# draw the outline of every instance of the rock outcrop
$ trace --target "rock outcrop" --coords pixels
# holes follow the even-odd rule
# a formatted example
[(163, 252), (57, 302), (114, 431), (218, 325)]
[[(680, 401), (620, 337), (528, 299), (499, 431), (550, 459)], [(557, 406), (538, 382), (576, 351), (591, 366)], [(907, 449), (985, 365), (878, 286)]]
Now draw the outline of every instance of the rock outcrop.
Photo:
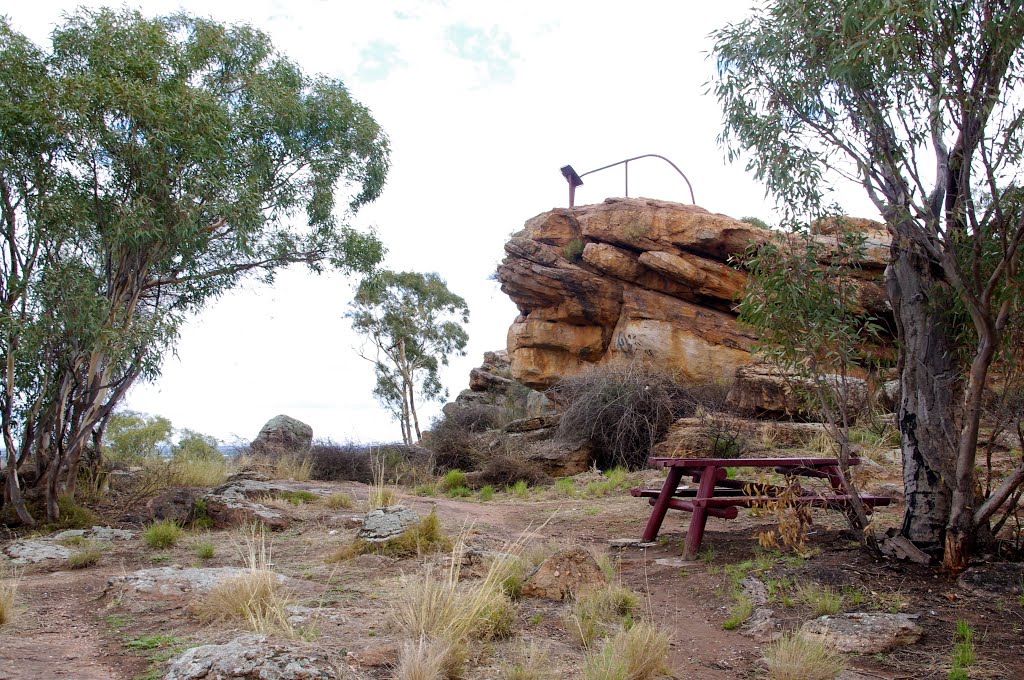
[(268, 421), (260, 431), (256, 439), (252, 441), (251, 446), (253, 453), (257, 455), (305, 455), (309, 453), (312, 444), (313, 430), (309, 425), (286, 415), (278, 415)]
[[(516, 303), (520, 313), (508, 331), (509, 377), (534, 389), (546, 389), (563, 377), (581, 372), (590, 365), (644, 360), (693, 382), (731, 381), (737, 369), (749, 363), (754, 336), (737, 325), (734, 305), (746, 285), (746, 274), (734, 262), (750, 245), (767, 243), (779, 234), (696, 206), (639, 198), (612, 198), (601, 204), (549, 211), (528, 220), (523, 231), (505, 243), (506, 256), (497, 271), (504, 292)], [(889, 255), (888, 239), (881, 224), (865, 220), (845, 220), (846, 227), (860, 230), (866, 236), (865, 261), (856, 273), (860, 307), (874, 314), (889, 314), (880, 278)], [(813, 226), (817, 238), (829, 253), (840, 222), (825, 220)]]

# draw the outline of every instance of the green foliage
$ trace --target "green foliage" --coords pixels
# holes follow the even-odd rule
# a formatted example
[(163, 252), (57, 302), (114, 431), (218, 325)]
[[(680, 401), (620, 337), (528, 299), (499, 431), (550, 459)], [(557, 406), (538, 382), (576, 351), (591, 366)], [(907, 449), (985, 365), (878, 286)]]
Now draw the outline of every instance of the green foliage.
[(173, 429), (170, 421), (162, 416), (153, 416), (126, 410), (114, 413), (110, 417), (104, 432), (104, 444), (110, 460), (138, 463), (145, 459), (159, 456), (162, 450), (170, 446), (170, 439)]
[(58, 505), (60, 513), (60, 519), (53, 527), (60, 529), (84, 529), (89, 528), (100, 523), (100, 518), (96, 513), (89, 509), (78, 504), (70, 496), (61, 496), (58, 500)]
[(563, 255), (568, 261), (579, 263), (582, 259), (583, 253), (585, 249), (585, 244), (580, 238), (576, 238), (569, 241), (563, 248)]
[(974, 630), (966, 620), (957, 620), (954, 633), (950, 670), (947, 676), (949, 680), (959, 680), (968, 678), (968, 668), (977, 660), (974, 645)]
[(194, 550), (196, 557), (202, 560), (207, 560), (213, 558), (215, 554), (215, 546), (213, 542), (209, 540), (204, 540), (196, 544)]
[(441, 490), (447, 492), (455, 488), (466, 486), (466, 473), (460, 470), (449, 470), (441, 480), (439, 485)]
[(447, 394), (440, 381), (439, 367), (447, 365), (451, 354), (463, 355), (469, 337), (462, 325), (468, 324), (469, 310), (464, 299), (449, 291), (444, 281), (435, 273), (380, 271), (364, 279), (360, 284), (346, 316), (350, 319), (354, 330), (365, 336), (374, 349), (373, 354), (361, 355), (374, 363), (377, 379), (374, 395), (401, 424), (405, 443), (411, 445), (421, 437), (415, 407), (417, 391), (426, 400), (445, 401)]
[(626, 469), (622, 467), (617, 467), (607, 470), (602, 474), (603, 479), (588, 483), (585, 488), (584, 492), (587, 497), (600, 497), (624, 490), (632, 484), (632, 477)]
[(492, 500), (495, 492), (495, 488), (491, 485), (485, 485), (479, 489), (479, 500), (482, 502), (486, 502)]
[(210, 436), (185, 428), (180, 434), (178, 442), (172, 448), (172, 455), (175, 460), (208, 460), (219, 461), (225, 458), (218, 449), (218, 440), (214, 437)]
[(529, 494), (529, 488), (527, 482), (524, 480), (518, 480), (513, 485), (506, 487), (506, 491), (510, 493), (518, 498), (523, 499), (528, 498)]
[(771, 227), (767, 222), (760, 218), (751, 216), (746, 216), (748, 217), (743, 217), (739, 220), (751, 225), (768, 231)]
[(374, 543), (358, 539), (351, 544), (342, 548), (333, 555), (332, 559), (336, 561), (349, 559), (361, 554), (374, 553), (401, 558), (448, 551), (452, 546), (452, 540), (444, 530), (434, 508), (429, 514), (421, 518), (419, 522), (409, 527), (397, 537), (381, 542)]
[(300, 490), (294, 491), (287, 490), (275, 492), (275, 496), (292, 504), (297, 506), (306, 503), (318, 501), (319, 496), (312, 492), (305, 490)]
[[(183, 321), (253, 273), (269, 281), (279, 268), (298, 262), (318, 271), (327, 264), (349, 271), (368, 272), (382, 259), (383, 247), (376, 237), (351, 230), (335, 210), (336, 196), (345, 196), (351, 213), (380, 194), (388, 167), (388, 141), (366, 108), (354, 101), (341, 81), (309, 75), (275, 51), (268, 35), (248, 25), (227, 25), (183, 14), (149, 19), (136, 10), (79, 9), (54, 28), (48, 53), (15, 31), (6, 19), (0, 19), (0, 150), (0, 229), (9, 248), (0, 257), (0, 354), (8, 358), (0, 398), (21, 431), (5, 431), (30, 450), (6, 452), (21, 459), (39, 454), (47, 468), (27, 480), (60, 478), (44, 492), (76, 483), (79, 459), (134, 381), (157, 376), (163, 355), (172, 349)], [(12, 499), (23, 522), (33, 523), (16, 490)], [(56, 520), (54, 497), (47, 499), (48, 520)]]
[(145, 544), (151, 548), (160, 549), (167, 548), (175, 546), (182, 536), (184, 532), (179, 524), (171, 520), (163, 520), (150, 524), (143, 530), (142, 537)]

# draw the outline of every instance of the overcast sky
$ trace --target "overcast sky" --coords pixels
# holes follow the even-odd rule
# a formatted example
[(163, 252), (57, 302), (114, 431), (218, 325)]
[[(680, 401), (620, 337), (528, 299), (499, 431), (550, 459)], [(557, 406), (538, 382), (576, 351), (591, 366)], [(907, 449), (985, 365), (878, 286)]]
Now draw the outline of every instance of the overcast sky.
[[(503, 1), (475, 0), (318, 0), (178, 1), (148, 0), (136, 5), (152, 16), (182, 9), (226, 22), (249, 22), (269, 33), (278, 49), (309, 71), (343, 79), (354, 98), (369, 107), (392, 141), (392, 167), (383, 196), (358, 214), (355, 226), (376, 228), (389, 251), (384, 265), (395, 270), (437, 271), (471, 306), (467, 357), (453, 359), (443, 378), (453, 397), (468, 386), (468, 374), (487, 350), (503, 348), (516, 309), (490, 277), (503, 254), (503, 242), (531, 216), (567, 204), (567, 187), (558, 170), (568, 162), (581, 172), (640, 154), (657, 153), (672, 159), (692, 181), (698, 204), (712, 211), (772, 220), (771, 204), (740, 164), (726, 165), (716, 141), (722, 115), (706, 84), (713, 70), (708, 32), (743, 17), (755, 0), (605, 2), (590, 0)], [(228, 441), (252, 439), (267, 419), (282, 412), (311, 424), (316, 438), (377, 443), (401, 439), (398, 426), (372, 398), (373, 369), (353, 351), (360, 341), (343, 318), (354, 282), (336, 275), (315, 276), (299, 270), (282, 273), (273, 288), (251, 283), (226, 295), (188, 323), (158, 382), (133, 387), (127, 407), (168, 417), (176, 427), (195, 429)], [(661, 161), (649, 159), (630, 164), (630, 195), (690, 202), (684, 181)], [(35, 0), (4, 8), (15, 28), (45, 46), (52, 27), (82, 3)], [(624, 195), (621, 167), (589, 177), (577, 193), (577, 205)], [(878, 216), (857, 192), (844, 205), (850, 215)], [(434, 404), (425, 410), (429, 418), (440, 410)]]

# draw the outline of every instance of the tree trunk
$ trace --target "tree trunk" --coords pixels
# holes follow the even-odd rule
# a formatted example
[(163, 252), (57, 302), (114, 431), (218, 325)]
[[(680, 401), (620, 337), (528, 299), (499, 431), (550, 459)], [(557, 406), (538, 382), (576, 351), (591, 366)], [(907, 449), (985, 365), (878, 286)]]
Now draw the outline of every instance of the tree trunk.
[(937, 557), (942, 555), (950, 509), (959, 431), (956, 421), (959, 386), (951, 329), (944, 302), (948, 290), (937, 267), (911, 246), (897, 247), (900, 242), (907, 244), (908, 240), (897, 234), (894, 239), (893, 258), (886, 272), (886, 282), (897, 325), (899, 344), (899, 376), (901, 391), (897, 412), (903, 458), (906, 506), (901, 533), (921, 549)]

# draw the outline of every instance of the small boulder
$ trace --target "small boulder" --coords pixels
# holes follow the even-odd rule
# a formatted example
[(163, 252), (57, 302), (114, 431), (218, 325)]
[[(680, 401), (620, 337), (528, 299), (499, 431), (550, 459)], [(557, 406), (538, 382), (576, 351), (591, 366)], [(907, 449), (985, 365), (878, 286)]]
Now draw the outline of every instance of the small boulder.
[(195, 487), (182, 487), (165, 490), (149, 500), (146, 505), (147, 513), (152, 520), (170, 520), (185, 524), (193, 519), (195, 502), (205, 493), (206, 489)]
[(128, 591), (146, 596), (167, 597), (206, 593), (221, 582), (243, 576), (248, 573), (247, 569), (232, 567), (202, 568), (182, 568), (174, 566), (144, 569), (111, 578), (107, 581), (106, 590), (120, 593)]
[(407, 528), (418, 523), (420, 518), (415, 511), (400, 505), (374, 509), (368, 512), (363, 521), (363, 525), (358, 534), (358, 538), (373, 543), (383, 542), (401, 535)]
[(16, 565), (23, 565), (42, 562), (53, 559), (66, 559), (73, 553), (68, 549), (52, 541), (31, 539), (16, 541), (3, 548), (3, 553)]
[(266, 636), (246, 634), (222, 644), (213, 644), (190, 648), (172, 660), (163, 680), (326, 680), (343, 676), (341, 670), (322, 653), (312, 651), (270, 640)]
[(298, 455), (303, 456), (309, 453), (312, 444), (313, 432), (311, 426), (286, 415), (278, 415), (267, 422), (260, 431), (256, 439), (252, 441), (251, 447), (254, 454), (275, 456), (286, 455)]
[(559, 440), (545, 440), (531, 443), (526, 450), (527, 459), (537, 465), (546, 474), (551, 477), (560, 477), (576, 475), (589, 469), (593, 458), (593, 452), (592, 445), (586, 440), (571, 442)]
[(552, 555), (542, 562), (526, 579), (522, 590), (523, 596), (554, 600), (559, 601), (575, 597), (580, 592), (605, 585), (606, 579), (600, 567), (591, 553), (585, 549), (577, 547), (560, 551)]
[(830, 644), (841, 652), (863, 654), (885, 653), (895, 648), (912, 644), (918, 641), (923, 634), (923, 630), (914, 620), (917, 616), (905, 614), (871, 613), (850, 613), (835, 615), (826, 615), (805, 623), (800, 632), (805, 636)]

